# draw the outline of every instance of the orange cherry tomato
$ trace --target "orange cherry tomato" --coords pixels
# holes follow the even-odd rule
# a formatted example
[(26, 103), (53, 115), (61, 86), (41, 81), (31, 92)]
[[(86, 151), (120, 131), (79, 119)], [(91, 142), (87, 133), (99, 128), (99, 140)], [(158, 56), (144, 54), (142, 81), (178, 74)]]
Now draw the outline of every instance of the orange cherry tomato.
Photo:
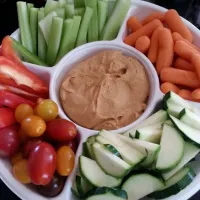
[(38, 137), (40, 136), (45, 132), (46, 128), (46, 124), (44, 120), (40, 117), (35, 115), (32, 115), (24, 119), (21, 123), (21, 127), (24, 132), (29, 136), (32, 137)]
[(20, 182), (26, 184), (32, 183), (31, 182), (31, 181), (28, 171), (28, 161), (25, 159), (21, 159), (23, 160), (19, 160), (13, 167), (13, 174), (16, 179)]
[(52, 120), (56, 118), (58, 114), (58, 108), (57, 104), (53, 101), (49, 99), (48, 99), (41, 101), (35, 108), (35, 114), (41, 117), (46, 121), (48, 121)]
[(56, 167), (58, 173), (62, 176), (66, 176), (70, 175), (74, 167), (75, 161), (75, 156), (73, 150), (68, 146), (63, 146), (59, 148), (57, 152), (57, 156)]
[(18, 161), (23, 159), (23, 155), (22, 152), (17, 152), (19, 153), (14, 154), (10, 159), (12, 166), (14, 166)]
[(16, 121), (20, 123), (27, 117), (31, 115), (33, 115), (33, 108), (28, 104), (22, 104), (18, 106), (15, 111), (15, 115)]

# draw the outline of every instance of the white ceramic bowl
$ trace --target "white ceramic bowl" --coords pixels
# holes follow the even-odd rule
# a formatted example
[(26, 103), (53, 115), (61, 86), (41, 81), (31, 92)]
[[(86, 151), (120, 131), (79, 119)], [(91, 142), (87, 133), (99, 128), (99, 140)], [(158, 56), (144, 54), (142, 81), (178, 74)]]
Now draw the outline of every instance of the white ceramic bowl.
[[(96, 52), (107, 49), (121, 50), (126, 55), (132, 56), (136, 58), (144, 65), (150, 80), (151, 88), (151, 92), (148, 103), (148, 107), (138, 120), (127, 126), (119, 129), (113, 132), (120, 133), (125, 132), (148, 117), (157, 108), (158, 102), (162, 100), (163, 95), (160, 90), (158, 77), (154, 68), (148, 59), (142, 54), (133, 48), (128, 46), (123, 43), (123, 39), (127, 34), (126, 22), (129, 17), (133, 15), (141, 19), (155, 11), (166, 12), (166, 9), (147, 2), (132, 0), (131, 8), (130, 9), (116, 39), (112, 41), (93, 42), (79, 47), (70, 52), (54, 67), (44, 67), (31, 64), (25, 63), (28, 68), (50, 83), (50, 96), (59, 106), (59, 115), (63, 118), (68, 119), (63, 110), (59, 101), (59, 88), (62, 80), (65, 74), (74, 64), (79, 62), (88, 57)], [(19, 183), (13, 176), (11, 172), (11, 167), (7, 159), (0, 159), (0, 177), (11, 190), (23, 200), (45, 200), (49, 199), (56, 200), (78, 200), (71, 192), (71, 187), (78, 168), (78, 158), (82, 152), (82, 144), (88, 137), (97, 133), (97, 131), (89, 130), (78, 125), (76, 125), (81, 136), (80, 143), (76, 156), (76, 164), (72, 174), (68, 178), (62, 193), (58, 196), (54, 198), (47, 198), (40, 195), (31, 188)], [(199, 190), (200, 190), (200, 165), (197, 171), (197, 175), (193, 182), (186, 188), (176, 195), (167, 198), (167, 200), (187, 200)], [(200, 31), (190, 23), (184, 19), (185, 23), (191, 31), (194, 37), (194, 43), (198, 46), (200, 46)], [(17, 31), (11, 35), (18, 39), (19, 35), (19, 31)], [(200, 103), (191, 103), (200, 108)]]

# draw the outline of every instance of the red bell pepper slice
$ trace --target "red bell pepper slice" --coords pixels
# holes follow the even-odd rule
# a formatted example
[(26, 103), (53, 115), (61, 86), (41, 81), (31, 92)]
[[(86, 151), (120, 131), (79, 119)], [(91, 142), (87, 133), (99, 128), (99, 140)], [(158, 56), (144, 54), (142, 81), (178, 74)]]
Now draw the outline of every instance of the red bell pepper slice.
[(15, 109), (21, 104), (28, 104), (33, 107), (35, 107), (36, 103), (33, 102), (29, 100), (25, 99), (24, 98), (9, 92), (0, 90), (0, 104), (10, 108)]
[(14, 110), (13, 110), (9, 108), (0, 108), (0, 129), (5, 127), (8, 126), (12, 125), (16, 123), (15, 114)]
[(14, 82), (16, 83), (17, 87), (27, 91), (27, 89), (29, 93), (32, 90), (33, 93), (40, 94), (48, 94), (48, 88), (46, 84), (37, 76), (26, 68), (19, 65), (13, 62), (2, 56), (0, 56), (0, 74), (5, 76), (8, 82), (6, 83), (9, 85), (10, 85), (14, 86)]
[[(0, 90), (7, 91), (13, 93), (22, 97), (26, 99), (30, 100), (34, 102), (37, 102), (38, 98), (41, 98), (42, 95), (40, 96), (36, 94), (30, 93), (27, 92), (18, 88), (12, 86), (1, 84), (0, 85)], [(1, 76), (0, 74), (0, 78), (1, 80)]]

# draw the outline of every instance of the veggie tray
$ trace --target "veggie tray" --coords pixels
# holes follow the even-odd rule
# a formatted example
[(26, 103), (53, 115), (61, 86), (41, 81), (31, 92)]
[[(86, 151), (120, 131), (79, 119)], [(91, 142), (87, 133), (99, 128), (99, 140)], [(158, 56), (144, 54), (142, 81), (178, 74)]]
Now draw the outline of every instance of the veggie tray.
[[(0, 53), (0, 121), (0, 157), (0, 177), (9, 188), (23, 200), (42, 200), (49, 199), (62, 200), (66, 199), (73, 200), (83, 199), (92, 200), (122, 200), (153, 199), (184, 200), (188, 199), (200, 189), (200, 162), (198, 158), (200, 142), (200, 81), (199, 30), (186, 20), (181, 18), (176, 11), (166, 9), (147, 2), (123, 0), (109, 1), (99, 0), (98, 5), (92, 4), (90, 0), (69, 2), (64, 0), (56, 1), (48, 0), (45, 7), (38, 9), (29, 4), (22, 2), (17, 3), (20, 31), (18, 30), (3, 40)], [(104, 63), (109, 63), (112, 73), (109, 77), (107, 72), (108, 82), (112, 84), (113, 77), (117, 80), (130, 72), (128, 88), (122, 84), (113, 89), (120, 92), (110, 97), (112, 90), (106, 90), (110, 86), (105, 84), (98, 90), (98, 95), (104, 85), (106, 89), (101, 101), (105, 102), (105, 95), (111, 99), (111, 104), (104, 103), (99, 112), (110, 116), (114, 108), (120, 108), (121, 96), (130, 100), (129, 91), (133, 85), (138, 84), (131, 99), (136, 105), (130, 104), (131, 109), (136, 109), (136, 114), (131, 114), (131, 121), (123, 116), (129, 113), (130, 108), (125, 110), (114, 122), (108, 118), (106, 124), (98, 119), (93, 113), (88, 117), (87, 113), (94, 99), (87, 96), (92, 83), (101, 76), (96, 74), (104, 73), (103, 67), (108, 66)], [(82, 77), (95, 77), (88, 82), (85, 89), (81, 89), (86, 81), (81, 79), (76, 80), (74, 73), (78, 73)], [(119, 67), (119, 73), (112, 69), (113, 60), (117, 60), (115, 67)], [(89, 71), (80, 71), (76, 69), (89, 66)], [(95, 73), (90, 73), (95, 66), (99, 66)], [(91, 123), (95, 120), (99, 122), (98, 127)], [(136, 71), (129, 70), (133, 64)], [(15, 50), (23, 62), (18, 59)], [(126, 66), (126, 71), (119, 66)], [(85, 99), (90, 99), (89, 104)], [(83, 108), (86, 104), (87, 110)]]

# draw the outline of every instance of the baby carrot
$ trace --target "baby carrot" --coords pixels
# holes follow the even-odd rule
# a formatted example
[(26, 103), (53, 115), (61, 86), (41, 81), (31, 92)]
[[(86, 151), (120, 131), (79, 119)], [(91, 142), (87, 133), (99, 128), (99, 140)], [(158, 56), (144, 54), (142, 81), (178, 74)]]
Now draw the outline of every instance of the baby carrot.
[(156, 63), (157, 59), (158, 51), (158, 43), (159, 33), (161, 29), (162, 31), (162, 27), (158, 27), (153, 33), (153, 35), (152, 35), (149, 49), (148, 53), (148, 57), (149, 59), (153, 64)]
[(174, 65), (175, 68), (189, 71), (194, 71), (194, 69), (193, 65), (189, 62), (179, 57), (178, 57), (175, 62)]
[(194, 67), (195, 70), (200, 81), (200, 54), (193, 54), (191, 58), (191, 62)]
[(187, 100), (193, 101), (194, 100), (192, 96), (192, 92), (190, 90), (182, 89), (180, 91), (179, 89), (178, 95), (184, 99)]
[(131, 16), (127, 22), (127, 27), (133, 32), (137, 31), (138, 30), (142, 27), (142, 25), (138, 19), (136, 17), (132, 16), (132, 18)]
[(191, 61), (191, 58), (193, 54), (196, 54), (200, 52), (186, 43), (186, 42), (179, 40), (180, 41), (176, 41), (174, 48), (175, 53), (182, 58), (186, 60)]
[(200, 88), (197, 89), (192, 92), (192, 95), (193, 99), (198, 100), (200, 100)]
[(175, 84), (168, 82), (166, 82), (160, 85), (162, 86), (160, 87), (162, 92), (165, 94), (169, 92), (170, 91), (172, 91), (177, 94), (179, 91), (180, 90), (179, 87), (178, 88)]
[(173, 34), (172, 32), (172, 37), (174, 41), (175, 42), (181, 40), (185, 42), (192, 47), (199, 51), (199, 48), (184, 38), (179, 34), (180, 33), (175, 32)]
[(136, 42), (135, 47), (136, 49), (145, 54), (148, 50), (150, 45), (150, 41), (149, 37), (145, 36), (141, 36)]
[(145, 25), (151, 22), (156, 19), (160, 20), (162, 23), (164, 20), (164, 13), (160, 12), (153, 12), (153, 13), (149, 15), (145, 18), (144, 19), (142, 22), (143, 25)]
[(195, 72), (194, 72), (183, 70), (172, 68), (164, 68), (161, 72), (161, 73), (160, 77), (162, 82), (169, 82), (175, 84), (177, 84), (185, 86), (196, 89), (196, 88), (200, 88), (200, 82), (198, 77)]
[(177, 32), (181, 35), (186, 39), (191, 42), (193, 41), (193, 37), (190, 31), (186, 26), (182, 20), (180, 16), (176, 10), (172, 9), (170, 10), (169, 10), (165, 13), (164, 18), (165, 23), (166, 23), (171, 30), (173, 32)]
[(134, 46), (138, 38), (140, 38), (142, 36), (146, 36), (151, 37), (152, 34), (155, 29), (160, 26), (164, 26), (163, 25), (160, 20), (156, 20), (158, 19), (155, 20), (144, 26), (135, 32), (131, 34), (126, 37), (125, 36), (124, 43), (125, 43), (131, 46)]
[(159, 32), (158, 45), (158, 56), (156, 64), (156, 69), (158, 74), (160, 74), (161, 70), (164, 68), (171, 67), (173, 61), (174, 53), (174, 49), (173, 51), (174, 45), (174, 44), (171, 33), (168, 29), (164, 28)]

